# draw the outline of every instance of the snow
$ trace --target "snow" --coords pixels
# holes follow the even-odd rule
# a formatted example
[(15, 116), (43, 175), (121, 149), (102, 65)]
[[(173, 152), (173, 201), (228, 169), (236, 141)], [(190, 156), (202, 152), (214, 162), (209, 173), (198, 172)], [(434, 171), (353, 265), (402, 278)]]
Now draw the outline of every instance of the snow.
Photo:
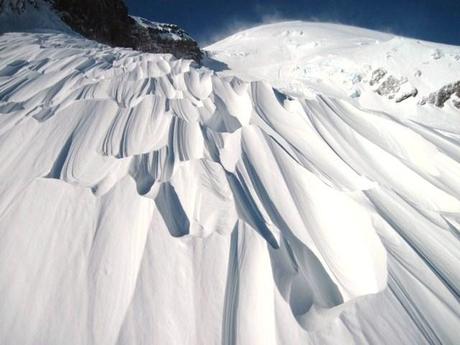
[(50, 3), (45, 0), (27, 1), (29, 0), (2, 0), (3, 6), (0, 1), (0, 34), (7, 32), (41, 31), (64, 32), (70, 35), (76, 35), (59, 17), (54, 11), (50, 10)]
[(412, 96), (398, 103), (375, 92), (369, 80), (379, 67), (396, 80), (406, 80), (424, 96), (460, 77), (453, 67), (460, 49), (355, 28), (329, 24), (289, 22), (255, 28), (230, 37), (207, 48), (213, 58), (231, 67), (218, 73), (187, 60), (108, 47), (65, 33), (8, 33), (0, 36), (0, 159), (0, 344), (86, 344), (281, 344), (456, 344), (460, 317), (459, 229), (460, 225), (460, 119), (458, 111), (447, 103), (444, 108), (419, 104)]
[[(384, 33), (337, 24), (313, 23), (295, 21), (265, 25), (240, 32), (205, 48), (209, 56), (228, 65), (231, 70), (224, 73), (237, 75), (246, 80), (265, 80), (284, 93), (301, 97), (307, 97), (313, 92), (332, 94), (337, 98), (349, 99), (352, 95), (360, 106), (375, 110), (385, 110), (392, 112), (391, 101), (380, 104), (378, 91), (393, 102), (404, 102), (411, 113), (418, 102), (431, 93), (446, 85), (460, 80), (460, 48), (391, 35)], [(375, 77), (378, 71), (383, 72), (376, 84)]]

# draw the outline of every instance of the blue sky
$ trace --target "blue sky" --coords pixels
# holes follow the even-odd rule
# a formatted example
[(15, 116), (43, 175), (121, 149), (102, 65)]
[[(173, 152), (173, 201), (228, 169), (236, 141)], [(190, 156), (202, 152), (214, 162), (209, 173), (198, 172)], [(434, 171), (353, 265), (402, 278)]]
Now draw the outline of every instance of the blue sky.
[(203, 45), (215, 41), (241, 29), (267, 22), (294, 19), (325, 21), (353, 25), (438, 42), (460, 45), (460, 0), (387, 0), (383, 1), (361, 0), (268, 0), (264, 1), (242, 0), (213, 1), (209, 0), (200, 1), (182, 0), (125, 0), (131, 14), (138, 15), (156, 21), (175, 23), (182, 27)]

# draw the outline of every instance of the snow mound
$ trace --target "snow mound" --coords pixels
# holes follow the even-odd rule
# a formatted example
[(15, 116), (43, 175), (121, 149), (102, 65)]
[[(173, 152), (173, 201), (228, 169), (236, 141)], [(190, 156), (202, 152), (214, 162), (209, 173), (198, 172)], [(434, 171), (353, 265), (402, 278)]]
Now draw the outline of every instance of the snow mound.
[[(0, 36), (0, 289), (0, 343), (5, 344), (308, 344), (455, 344), (459, 322), (460, 264), (459, 245), (460, 207), (460, 118), (444, 119), (439, 111), (406, 118), (398, 113), (369, 110), (335, 92), (312, 90), (308, 97), (281, 93), (265, 81), (251, 81), (226, 73), (219, 75), (206, 68), (194, 68), (189, 60), (112, 48), (64, 34), (12, 33)], [(292, 29), (270, 32), (271, 37), (283, 37), (318, 36), (298, 29), (308, 24), (291, 23)], [(367, 42), (389, 39), (389, 35), (358, 31)], [(229, 45), (249, 41), (253, 30), (223, 41)], [(353, 35), (343, 27), (340, 42)], [(329, 28), (318, 24), (318, 30), (328, 33)], [(249, 54), (247, 74), (253, 73)]]
[[(246, 80), (265, 80), (284, 92), (301, 97), (307, 97), (312, 93), (318, 92), (332, 94), (337, 98), (348, 99), (352, 96), (359, 105), (377, 110), (384, 109), (391, 112), (396, 109), (394, 103), (403, 103), (409, 112), (414, 110), (424, 98), (446, 85), (460, 80), (460, 48), (416, 40), (344, 25), (295, 21), (265, 25), (240, 32), (206, 48), (209, 56), (228, 65), (232, 74), (236, 74)], [(373, 86), (373, 81), (377, 73), (383, 71), (381, 85)]]

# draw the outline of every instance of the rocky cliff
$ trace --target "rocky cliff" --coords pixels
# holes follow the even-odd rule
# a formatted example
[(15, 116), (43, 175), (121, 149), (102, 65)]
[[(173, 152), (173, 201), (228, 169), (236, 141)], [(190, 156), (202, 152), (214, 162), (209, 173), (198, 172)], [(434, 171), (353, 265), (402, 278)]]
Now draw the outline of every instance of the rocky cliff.
[[(85, 0), (0, 0), (0, 16), (7, 17), (11, 23), (28, 19), (27, 12), (50, 10), (64, 23), (74, 31), (88, 38), (111, 46), (122, 47), (127, 47), (146, 52), (157, 53), (169, 53), (178, 58), (186, 58), (200, 62), (202, 55), (197, 43), (192, 38), (176, 25), (155, 23), (146, 20), (142, 18), (134, 18), (129, 16), (127, 7), (122, 0), (101, 0), (97, 1)], [(41, 21), (41, 28), (47, 29), (47, 21)], [(10, 29), (4, 27), (2, 31), (14, 31), (15, 24), (10, 26), (14, 27)], [(13, 21), (10, 17), (15, 17)]]

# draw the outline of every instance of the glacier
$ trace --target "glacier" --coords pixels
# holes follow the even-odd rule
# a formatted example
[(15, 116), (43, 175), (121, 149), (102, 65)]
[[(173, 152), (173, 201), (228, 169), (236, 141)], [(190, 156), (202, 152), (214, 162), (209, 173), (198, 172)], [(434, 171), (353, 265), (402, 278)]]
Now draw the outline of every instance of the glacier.
[(441, 107), (421, 102), (424, 96), (460, 79), (460, 48), (413, 40), (341, 25), (298, 22), (288, 22), (257, 27), (237, 34), (207, 47), (207, 55), (230, 66), (220, 72), (167, 54), (152, 54), (102, 45), (68, 33), (50, 32), (6, 33), (0, 36), (0, 344), (26, 345), (219, 344), (225, 345), (458, 344), (460, 321), (460, 115), (454, 95)]

